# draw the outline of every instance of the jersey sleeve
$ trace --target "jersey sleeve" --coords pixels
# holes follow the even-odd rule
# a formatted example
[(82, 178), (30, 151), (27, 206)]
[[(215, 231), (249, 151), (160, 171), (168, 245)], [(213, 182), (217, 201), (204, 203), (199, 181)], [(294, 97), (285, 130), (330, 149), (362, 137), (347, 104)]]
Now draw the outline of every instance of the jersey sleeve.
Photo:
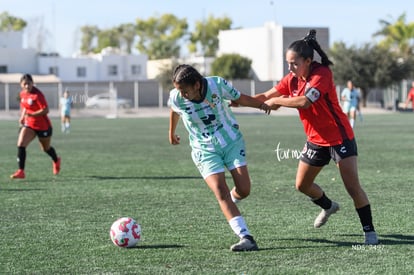
[[(330, 70), (326, 67), (327, 68), (321, 66), (315, 73), (312, 77), (309, 83), (309, 86), (306, 92), (311, 92), (314, 96), (317, 94), (317, 98), (314, 98), (314, 102), (327, 93), (331, 91), (331, 87), (333, 87), (333, 83), (332, 74)], [(316, 89), (317, 93), (315, 92)]]
[(44, 93), (39, 92), (37, 96), (38, 105), (39, 109), (44, 109), (48, 107), (48, 105), (46, 100), (43, 94)]
[(284, 77), (283, 77), (281, 81), (275, 85), (275, 89), (281, 94), (283, 95), (290, 96), (289, 82), (290, 76), (289, 74)]
[(241, 92), (234, 87), (224, 79), (220, 77), (218, 77), (217, 80), (217, 85), (218, 83), (220, 88), (221, 86), (222, 94), (223, 98), (224, 98), (228, 100), (236, 100), (240, 98), (241, 94)]
[(177, 98), (178, 94), (178, 90), (174, 89), (173, 88), (170, 92), (169, 98), (167, 104), (174, 112), (179, 113), (180, 113), (180, 110), (178, 106)]

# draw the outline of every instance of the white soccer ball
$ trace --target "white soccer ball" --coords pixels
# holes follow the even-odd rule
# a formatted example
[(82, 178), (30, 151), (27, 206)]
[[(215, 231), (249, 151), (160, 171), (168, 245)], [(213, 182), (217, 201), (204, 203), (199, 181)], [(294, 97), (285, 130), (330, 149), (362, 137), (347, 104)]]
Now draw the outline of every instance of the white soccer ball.
[(116, 220), (112, 225), (110, 231), (110, 236), (112, 241), (116, 246), (121, 247), (127, 248), (134, 247), (140, 241), (141, 237), (141, 227), (133, 218), (127, 217), (123, 217)]

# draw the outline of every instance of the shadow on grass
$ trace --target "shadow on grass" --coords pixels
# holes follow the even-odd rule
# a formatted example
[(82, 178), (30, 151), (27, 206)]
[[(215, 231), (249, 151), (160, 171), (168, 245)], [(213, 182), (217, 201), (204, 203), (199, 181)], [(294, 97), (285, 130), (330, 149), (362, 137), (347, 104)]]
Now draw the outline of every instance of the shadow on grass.
[(171, 180), (190, 179), (201, 179), (201, 177), (199, 176), (126, 176), (128, 177), (120, 176), (88, 176), (89, 178), (101, 180), (123, 180), (127, 179), (138, 180), (142, 179), (147, 180)]
[(140, 245), (140, 244), (134, 247), (128, 248), (129, 249), (169, 249), (182, 248), (185, 246), (181, 245), (162, 245), (164, 244), (156, 245)]
[[(323, 244), (327, 244), (327, 246), (337, 246), (342, 247), (351, 246), (359, 243), (354, 242), (342, 241), (335, 241), (326, 239), (316, 238), (309, 238), (305, 239), (295, 238), (286, 238), (282, 239), (278, 239), (278, 240), (283, 241), (299, 241), (316, 243)], [(286, 247), (287, 249), (298, 248), (302, 248), (300, 249), (307, 248), (316, 248), (321, 246), (313, 246), (305, 245), (303, 246), (298, 246), (290, 247)]]
[[(414, 235), (394, 234), (378, 234), (379, 244), (384, 245), (404, 245), (402, 244), (414, 245)], [(342, 235), (345, 236), (360, 236), (362, 235), (353, 234), (350, 234), (346, 235)]]
[(21, 188), (0, 188), (0, 191), (11, 192), (17, 192), (34, 191), (41, 191), (45, 189), (37, 188), (23, 188), (25, 189)]

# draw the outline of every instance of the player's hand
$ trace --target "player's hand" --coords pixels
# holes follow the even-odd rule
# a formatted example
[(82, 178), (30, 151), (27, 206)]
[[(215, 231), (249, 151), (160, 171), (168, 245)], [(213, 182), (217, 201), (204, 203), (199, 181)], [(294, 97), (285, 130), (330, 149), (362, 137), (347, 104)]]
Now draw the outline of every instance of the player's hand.
[(272, 109), (271, 108), (270, 106), (265, 103), (262, 103), (259, 107), (259, 109), (265, 111), (265, 112), (268, 116), (270, 114)]
[(269, 99), (263, 103), (269, 106), (271, 110), (277, 110), (282, 106), (278, 104), (275, 104), (273, 98)]
[(229, 106), (232, 107), (238, 107), (241, 105), (233, 101), (230, 101)]
[(180, 143), (180, 136), (173, 134), (175, 135), (170, 136), (170, 144), (175, 145), (181, 144)]

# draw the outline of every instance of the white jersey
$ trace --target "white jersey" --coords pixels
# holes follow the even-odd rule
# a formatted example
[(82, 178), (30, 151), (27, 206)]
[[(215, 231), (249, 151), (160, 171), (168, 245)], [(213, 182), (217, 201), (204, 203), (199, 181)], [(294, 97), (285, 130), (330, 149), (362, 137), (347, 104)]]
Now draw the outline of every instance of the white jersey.
[(231, 109), (229, 106), (230, 100), (237, 100), (242, 94), (232, 86), (222, 77), (213, 77), (207, 77), (203, 79), (203, 83), (202, 100), (197, 102), (188, 100), (181, 96), (180, 92), (176, 89), (171, 90), (169, 100), (169, 105), (173, 111), (180, 115), (189, 134), (189, 138), (191, 147), (211, 151), (216, 151), (216, 147), (223, 148), (234, 141), (240, 139), (242, 135), (239, 129), (239, 126)]

